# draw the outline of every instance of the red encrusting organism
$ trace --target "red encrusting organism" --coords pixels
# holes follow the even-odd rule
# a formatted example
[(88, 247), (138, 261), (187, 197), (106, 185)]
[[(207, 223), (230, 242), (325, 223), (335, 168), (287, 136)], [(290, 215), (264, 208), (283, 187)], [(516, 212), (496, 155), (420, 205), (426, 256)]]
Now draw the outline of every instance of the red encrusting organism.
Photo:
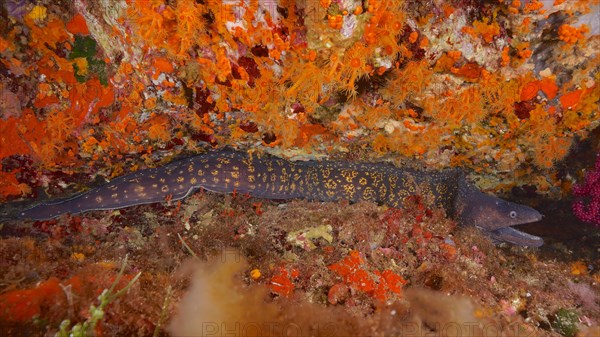
[(340, 288), (345, 290), (344, 284), (353, 289), (366, 293), (374, 298), (378, 300), (384, 301), (394, 294), (398, 295), (401, 294), (402, 286), (408, 282), (401, 276), (388, 269), (381, 271), (376, 270), (371, 272), (369, 267), (365, 262), (360, 252), (353, 250), (342, 260), (328, 267), (328, 268), (336, 273), (343, 278), (343, 283), (336, 284), (330, 289), (329, 298), (330, 302), (336, 302), (331, 300), (337, 296), (333, 293), (338, 293)]

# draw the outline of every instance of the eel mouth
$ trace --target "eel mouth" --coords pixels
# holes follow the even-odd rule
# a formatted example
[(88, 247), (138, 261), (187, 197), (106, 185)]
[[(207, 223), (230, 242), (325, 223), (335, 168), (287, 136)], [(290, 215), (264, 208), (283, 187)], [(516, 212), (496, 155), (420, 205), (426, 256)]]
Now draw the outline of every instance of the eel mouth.
[(506, 227), (487, 232), (493, 240), (503, 242), (508, 242), (516, 245), (532, 247), (539, 247), (544, 244), (544, 240), (540, 237), (536, 236), (523, 232), (511, 227)]

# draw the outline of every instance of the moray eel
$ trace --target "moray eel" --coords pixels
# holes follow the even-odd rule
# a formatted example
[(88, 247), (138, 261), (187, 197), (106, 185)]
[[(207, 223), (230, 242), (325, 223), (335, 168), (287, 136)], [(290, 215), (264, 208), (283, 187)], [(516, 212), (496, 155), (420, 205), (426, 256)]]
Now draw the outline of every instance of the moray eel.
[(330, 201), (344, 199), (354, 202), (364, 200), (395, 207), (402, 207), (406, 197), (419, 194), (430, 204), (444, 208), (449, 216), (453, 216), (460, 224), (476, 226), (497, 241), (505, 241), (524, 246), (539, 246), (544, 243), (541, 238), (518, 231), (510, 226), (538, 221), (543, 216), (532, 208), (503, 200), (494, 196), (483, 193), (467, 181), (463, 173), (457, 169), (429, 172), (400, 168), (387, 164), (318, 161), (294, 162), (267, 155), (263, 156), (249, 155), (241, 152), (221, 150), (173, 162), (162, 167), (146, 169), (115, 179), (104, 185), (66, 200), (41, 204), (20, 212), (19, 217), (36, 220), (50, 219), (65, 213), (73, 214), (94, 210), (111, 210), (135, 205), (183, 199), (199, 188), (220, 193), (236, 192), (266, 199), (284, 199), (303, 198), (311, 200)]

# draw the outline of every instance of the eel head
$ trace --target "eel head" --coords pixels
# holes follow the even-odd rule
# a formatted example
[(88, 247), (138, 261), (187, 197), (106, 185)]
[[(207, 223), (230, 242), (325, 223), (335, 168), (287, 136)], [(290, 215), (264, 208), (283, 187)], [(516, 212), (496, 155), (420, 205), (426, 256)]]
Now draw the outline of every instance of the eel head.
[(538, 247), (543, 244), (543, 239), (520, 231), (510, 226), (530, 223), (538, 221), (542, 219), (542, 214), (530, 207), (523, 205), (507, 201), (494, 196), (483, 193), (466, 182), (460, 189), (456, 206), (458, 213), (458, 218), (461, 224), (475, 226), (483, 231), (490, 236), (493, 240), (510, 242), (517, 245)]

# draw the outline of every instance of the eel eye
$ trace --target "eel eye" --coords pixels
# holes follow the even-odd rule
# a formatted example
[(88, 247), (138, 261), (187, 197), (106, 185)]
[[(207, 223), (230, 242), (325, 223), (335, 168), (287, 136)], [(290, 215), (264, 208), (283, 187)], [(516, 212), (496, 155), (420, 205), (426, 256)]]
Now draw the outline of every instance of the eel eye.
[(517, 212), (515, 211), (511, 211), (509, 214), (510, 218), (514, 218), (513, 219), (517, 217)]

